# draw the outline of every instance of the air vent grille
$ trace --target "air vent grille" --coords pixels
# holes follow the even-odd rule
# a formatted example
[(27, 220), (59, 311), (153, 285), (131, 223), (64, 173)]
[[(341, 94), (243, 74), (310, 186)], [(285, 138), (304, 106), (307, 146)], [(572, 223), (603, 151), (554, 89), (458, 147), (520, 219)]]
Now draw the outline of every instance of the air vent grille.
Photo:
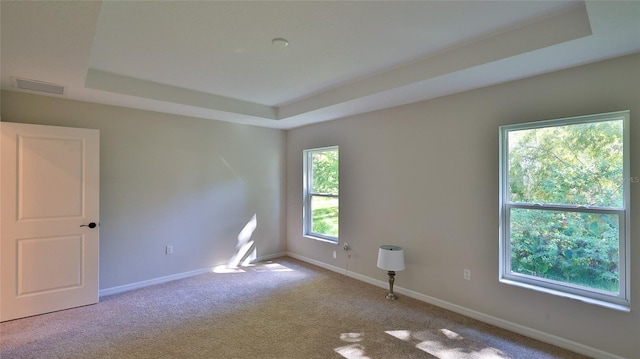
[(55, 84), (38, 81), (20, 78), (14, 78), (15, 87), (20, 89), (48, 93), (52, 94), (63, 95), (65, 90), (64, 86), (59, 85)]

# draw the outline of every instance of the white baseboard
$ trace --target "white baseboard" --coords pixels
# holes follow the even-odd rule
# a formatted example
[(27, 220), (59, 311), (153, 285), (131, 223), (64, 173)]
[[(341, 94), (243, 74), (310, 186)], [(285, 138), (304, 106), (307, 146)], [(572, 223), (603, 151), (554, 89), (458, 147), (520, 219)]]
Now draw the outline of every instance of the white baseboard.
[(99, 295), (100, 297), (105, 296), (121, 293), (154, 285), (160, 284), (176, 280), (198, 275), (212, 272), (212, 268), (201, 269), (192, 271), (175, 274), (138, 282), (128, 284), (109, 288), (100, 290)]
[[(179, 273), (161, 277), (143, 281), (128, 284), (104, 289), (99, 290), (99, 296), (101, 297), (125, 292), (150, 286), (164, 283), (180, 279), (182, 279), (198, 275), (212, 272), (214, 268), (204, 268), (197, 270)], [(255, 261), (262, 261), (284, 256), (288, 254), (282, 252), (274, 254), (259, 257)]]
[[(394, 292), (440, 307), (495, 326), (544, 342), (591, 357), (601, 359), (625, 359), (625, 358), (573, 341), (528, 327), (511, 322), (464, 307), (410, 290), (402, 287), (394, 286)], [(385, 289), (389, 286), (388, 282), (379, 280), (353, 272), (293, 253), (287, 253), (288, 256), (353, 278)]]
[(281, 252), (279, 253), (271, 254), (269, 255), (261, 256), (256, 259), (256, 262), (274, 259), (275, 258), (286, 256), (289, 255), (285, 252)]

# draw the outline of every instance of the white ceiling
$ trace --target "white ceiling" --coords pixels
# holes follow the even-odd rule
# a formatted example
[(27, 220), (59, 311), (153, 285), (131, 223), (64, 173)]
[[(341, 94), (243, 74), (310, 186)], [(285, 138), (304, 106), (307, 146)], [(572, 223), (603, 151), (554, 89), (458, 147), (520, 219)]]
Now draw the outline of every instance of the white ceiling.
[[(1, 88), (19, 92), (11, 78), (22, 78), (65, 86), (64, 98), (284, 129), (432, 98), (633, 53), (640, 52), (640, 1), (376, 1), (51, 1), (33, 2), (4, 0), (0, 3), (1, 21)], [(271, 45), (274, 38), (286, 38), (290, 45), (284, 48)]]

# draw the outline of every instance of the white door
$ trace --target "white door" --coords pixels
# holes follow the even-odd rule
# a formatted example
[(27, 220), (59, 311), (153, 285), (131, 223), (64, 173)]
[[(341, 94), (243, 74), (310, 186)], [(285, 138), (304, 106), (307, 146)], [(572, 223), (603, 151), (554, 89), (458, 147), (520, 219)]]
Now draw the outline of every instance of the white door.
[(0, 167), (0, 322), (94, 303), (98, 303), (99, 199), (99, 131), (95, 130), (0, 122), (1, 142)]

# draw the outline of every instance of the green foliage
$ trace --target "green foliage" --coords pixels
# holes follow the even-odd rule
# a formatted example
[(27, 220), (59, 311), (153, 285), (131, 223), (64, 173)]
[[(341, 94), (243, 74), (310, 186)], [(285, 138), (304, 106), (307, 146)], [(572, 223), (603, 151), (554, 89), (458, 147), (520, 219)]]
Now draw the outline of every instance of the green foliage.
[[(623, 206), (623, 134), (622, 121), (605, 121), (601, 122), (515, 131), (509, 132), (509, 201), (517, 203), (550, 204), (609, 207), (618, 208)], [(568, 211), (537, 210), (512, 208), (510, 214), (511, 230), (511, 265), (514, 272), (616, 293), (619, 287), (618, 264), (619, 229), (618, 216), (614, 214), (602, 214)]]
[(622, 207), (623, 163), (622, 152), (623, 140), (622, 121), (606, 121), (600, 122), (516, 131), (509, 133), (509, 173), (510, 201), (517, 202), (613, 207)]
[(337, 205), (320, 208), (314, 208), (312, 215), (312, 226), (313, 232), (327, 235), (332, 236), (338, 236), (339, 232), (339, 207)]
[(513, 272), (614, 292), (618, 291), (618, 224), (617, 215), (559, 211), (523, 209), (513, 208), (511, 212), (511, 263)]
[(312, 155), (313, 176), (312, 181), (312, 192), (337, 195), (339, 192), (339, 157), (338, 150), (327, 150), (329, 151), (315, 152)]

